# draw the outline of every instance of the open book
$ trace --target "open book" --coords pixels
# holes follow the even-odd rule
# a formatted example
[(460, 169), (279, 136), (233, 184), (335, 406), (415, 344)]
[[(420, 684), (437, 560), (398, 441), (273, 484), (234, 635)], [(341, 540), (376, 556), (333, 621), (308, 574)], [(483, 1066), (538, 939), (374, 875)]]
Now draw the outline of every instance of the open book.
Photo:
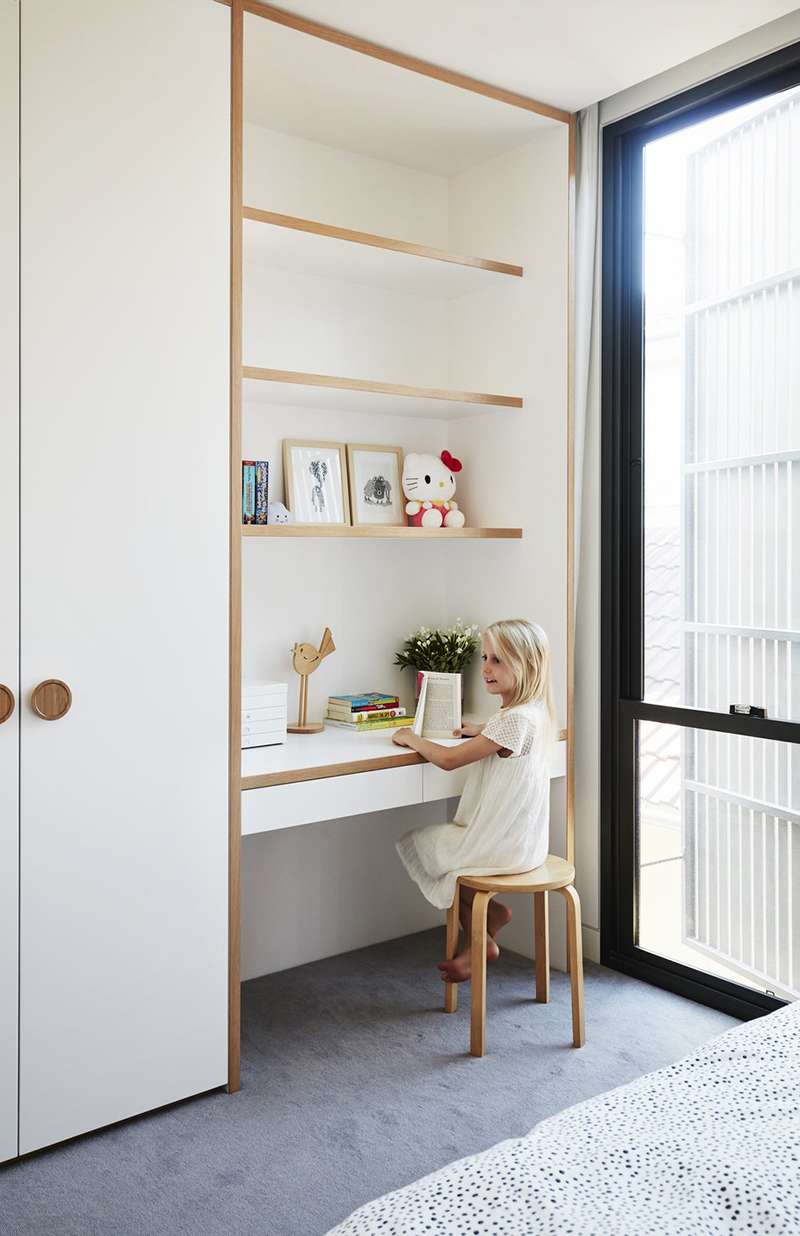
[(454, 738), (453, 730), (461, 726), (461, 675), (457, 673), (445, 673), (425, 672), (423, 678), (413, 726), (412, 732), (422, 737), (432, 739)]

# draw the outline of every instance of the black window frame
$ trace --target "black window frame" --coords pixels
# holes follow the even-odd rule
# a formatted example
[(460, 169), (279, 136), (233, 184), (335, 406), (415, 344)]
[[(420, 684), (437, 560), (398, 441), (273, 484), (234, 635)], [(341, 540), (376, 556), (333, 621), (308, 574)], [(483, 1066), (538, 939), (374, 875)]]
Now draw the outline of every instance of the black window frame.
[(601, 963), (745, 1020), (780, 1007), (786, 1002), (649, 952), (636, 945), (635, 840), (635, 750), (637, 721), (648, 720), (800, 743), (800, 723), (721, 714), (693, 708), (657, 706), (643, 703), (643, 379), (644, 345), (642, 183), (644, 146), (650, 141), (734, 107), (800, 84), (800, 41), (607, 126), (603, 131), (602, 217), (601, 514)]

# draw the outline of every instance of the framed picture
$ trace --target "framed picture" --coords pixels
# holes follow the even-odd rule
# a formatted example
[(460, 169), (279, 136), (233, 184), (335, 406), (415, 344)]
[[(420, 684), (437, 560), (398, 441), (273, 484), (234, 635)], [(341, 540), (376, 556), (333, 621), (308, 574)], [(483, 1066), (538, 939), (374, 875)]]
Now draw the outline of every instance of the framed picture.
[(406, 526), (405, 499), (402, 488), (403, 455), (401, 448), (375, 445), (347, 444), (347, 457), (351, 499), (352, 525), (387, 525)]
[(341, 443), (283, 440), (283, 450), (286, 504), (293, 514), (295, 525), (350, 525), (345, 445)]

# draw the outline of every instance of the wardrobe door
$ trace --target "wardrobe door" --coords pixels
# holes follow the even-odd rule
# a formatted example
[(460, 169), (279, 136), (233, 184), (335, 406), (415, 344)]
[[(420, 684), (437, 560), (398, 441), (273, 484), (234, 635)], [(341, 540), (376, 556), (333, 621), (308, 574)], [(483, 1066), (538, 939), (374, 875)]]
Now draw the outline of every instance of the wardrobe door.
[(19, 413), (18, 351), (19, 343), (18, 226), (18, 110), (19, 0), (0, 0), (0, 1162), (17, 1155), (18, 908), (18, 883), (19, 643), (18, 620), (19, 546), (18, 431)]
[[(227, 1074), (227, 874), (229, 103), (229, 9), (208, 0), (23, 0), (21, 67), (21, 204), (22, 560), (20, 1152), (26, 1152), (225, 1083)], [(35, 693), (45, 679), (66, 684)]]

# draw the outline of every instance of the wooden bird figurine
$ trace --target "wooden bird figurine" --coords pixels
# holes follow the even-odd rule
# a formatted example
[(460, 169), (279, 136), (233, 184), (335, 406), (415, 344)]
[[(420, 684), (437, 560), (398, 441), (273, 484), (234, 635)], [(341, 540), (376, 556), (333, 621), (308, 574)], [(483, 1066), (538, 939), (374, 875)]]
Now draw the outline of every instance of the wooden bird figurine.
[(329, 628), (326, 627), (318, 649), (311, 642), (295, 643), (292, 648), (293, 656), (293, 668), (300, 676), (300, 685), (298, 719), (297, 724), (286, 726), (289, 733), (319, 733), (325, 728), (323, 723), (307, 723), (308, 676), (316, 669), (327, 655), (335, 650), (335, 645)]

